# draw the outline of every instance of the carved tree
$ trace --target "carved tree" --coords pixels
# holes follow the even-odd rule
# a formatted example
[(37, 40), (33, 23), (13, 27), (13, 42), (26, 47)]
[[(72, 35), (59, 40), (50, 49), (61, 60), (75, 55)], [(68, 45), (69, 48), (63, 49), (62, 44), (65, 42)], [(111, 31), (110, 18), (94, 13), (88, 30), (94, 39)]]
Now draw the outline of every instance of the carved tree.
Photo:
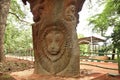
[(4, 53), (4, 45), (3, 47), (4, 43), (4, 36), (6, 24), (7, 17), (9, 9), (10, 4), (10, 0), (0, 0), (0, 62), (4, 61), (5, 58)]
[(33, 25), (33, 43), (34, 47), (35, 63), (35, 73), (45, 75), (50, 75), (67, 76), (79, 76), (80, 66), (79, 65), (79, 54), (80, 56), (79, 50), (76, 31), (76, 27), (78, 20), (78, 13), (81, 9), (84, 2), (84, 0), (27, 0), (23, 0), (24, 4), (26, 4), (26, 1), (28, 1), (30, 4), (31, 11), (34, 17), (33, 18), (35, 22)]

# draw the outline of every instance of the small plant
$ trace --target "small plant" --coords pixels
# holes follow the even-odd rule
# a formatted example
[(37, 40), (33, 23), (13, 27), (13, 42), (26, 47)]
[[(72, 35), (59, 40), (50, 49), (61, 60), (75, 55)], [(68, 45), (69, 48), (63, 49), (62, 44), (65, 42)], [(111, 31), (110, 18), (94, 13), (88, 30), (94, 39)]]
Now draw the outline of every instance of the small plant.
[(0, 76), (0, 80), (16, 80), (8, 74), (4, 74)]

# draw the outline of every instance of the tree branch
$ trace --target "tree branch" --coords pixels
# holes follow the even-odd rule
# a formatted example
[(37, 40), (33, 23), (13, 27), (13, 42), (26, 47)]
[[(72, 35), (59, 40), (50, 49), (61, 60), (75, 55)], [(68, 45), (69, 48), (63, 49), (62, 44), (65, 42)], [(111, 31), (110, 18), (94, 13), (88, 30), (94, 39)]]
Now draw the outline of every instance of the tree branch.
[(30, 22), (28, 22), (24, 20), (20, 19), (20, 17), (14, 13), (12, 12), (8, 12), (13, 15), (19, 20), (22, 22), (24, 22), (28, 24), (33, 24)]

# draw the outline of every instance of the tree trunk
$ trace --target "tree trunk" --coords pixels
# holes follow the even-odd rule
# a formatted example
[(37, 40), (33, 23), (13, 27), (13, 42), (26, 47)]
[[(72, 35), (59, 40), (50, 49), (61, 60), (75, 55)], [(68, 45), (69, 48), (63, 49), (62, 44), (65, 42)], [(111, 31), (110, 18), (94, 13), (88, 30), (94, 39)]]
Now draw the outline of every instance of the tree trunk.
[[(80, 53), (79, 49), (77, 36), (76, 31), (76, 27), (78, 20), (78, 13), (82, 8), (82, 7), (84, 0), (33, 0), (23, 0), (23, 2), (24, 2), (28, 1), (30, 4), (31, 11), (33, 14), (33, 18), (35, 22), (33, 25), (32, 29), (33, 31), (33, 41), (35, 60), (35, 68), (34, 72), (35, 74), (48, 75), (71, 77), (78, 77), (80, 72), (80, 64), (79, 66), (80, 61), (79, 57)], [(77, 5), (81, 5), (80, 7)]]
[(114, 47), (112, 54), (113, 52), (112, 56), (112, 60), (114, 60), (116, 51), (115, 52), (115, 48)]
[(4, 53), (4, 36), (6, 24), (8, 12), (9, 12), (10, 0), (0, 0), (0, 62), (4, 61), (5, 58)]

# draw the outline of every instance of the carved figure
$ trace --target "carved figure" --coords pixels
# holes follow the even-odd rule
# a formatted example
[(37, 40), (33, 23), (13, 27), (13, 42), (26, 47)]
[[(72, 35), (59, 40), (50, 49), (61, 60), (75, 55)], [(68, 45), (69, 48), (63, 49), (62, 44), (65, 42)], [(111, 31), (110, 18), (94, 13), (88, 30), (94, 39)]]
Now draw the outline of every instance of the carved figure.
[(71, 5), (68, 7), (67, 8), (65, 11), (65, 19), (68, 21), (76, 21), (75, 12), (76, 10), (74, 5)]

